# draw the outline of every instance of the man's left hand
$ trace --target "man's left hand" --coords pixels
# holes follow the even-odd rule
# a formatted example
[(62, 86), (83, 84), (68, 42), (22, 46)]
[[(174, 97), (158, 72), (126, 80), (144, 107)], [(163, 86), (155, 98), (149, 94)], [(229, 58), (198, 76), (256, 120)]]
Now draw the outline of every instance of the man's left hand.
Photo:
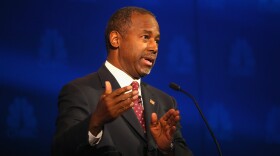
[(151, 118), (151, 122), (150, 127), (151, 133), (157, 145), (160, 150), (166, 152), (170, 152), (171, 148), (171, 144), (173, 139), (173, 136), (176, 130), (176, 124), (179, 122), (180, 118), (179, 111), (174, 109), (171, 109), (166, 113), (158, 120), (157, 114), (156, 113), (152, 113)]

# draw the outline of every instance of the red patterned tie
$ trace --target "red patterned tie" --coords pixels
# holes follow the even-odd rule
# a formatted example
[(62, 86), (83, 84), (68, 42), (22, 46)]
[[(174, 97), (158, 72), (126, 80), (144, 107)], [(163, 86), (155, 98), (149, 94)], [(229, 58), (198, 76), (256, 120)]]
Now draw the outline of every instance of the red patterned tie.
[[(141, 97), (140, 95), (138, 99), (134, 101), (134, 105), (133, 109), (142, 127), (144, 131), (145, 132), (146, 132), (145, 125), (144, 115), (142, 114), (144, 114), (143, 111), (144, 110), (142, 104)], [(132, 86), (132, 90), (138, 90), (139, 87), (139, 83), (137, 81), (133, 81), (131, 85)]]

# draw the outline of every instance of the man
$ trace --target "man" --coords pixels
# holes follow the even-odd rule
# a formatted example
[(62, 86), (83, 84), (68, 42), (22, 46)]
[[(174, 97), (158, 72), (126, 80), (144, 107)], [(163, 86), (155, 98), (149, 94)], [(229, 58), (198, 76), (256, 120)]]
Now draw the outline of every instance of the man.
[(158, 52), (158, 45), (160, 38), (159, 26), (155, 17), (152, 13), (144, 9), (135, 7), (125, 7), (113, 14), (108, 23), (106, 30), (105, 36), (108, 55), (106, 62), (97, 72), (75, 80), (63, 87), (59, 97), (59, 114), (57, 120), (57, 129), (54, 140), (53, 149), (53, 155), (105, 155), (112, 156), (116, 155), (131, 156), (142, 156), (147, 155), (151, 156), (162, 155), (180, 155), (187, 156), (192, 154), (187, 147), (179, 129), (179, 120), (180, 118), (179, 111), (175, 109), (176, 103), (174, 99), (165, 93), (141, 81), (141, 77), (148, 75), (155, 63)]

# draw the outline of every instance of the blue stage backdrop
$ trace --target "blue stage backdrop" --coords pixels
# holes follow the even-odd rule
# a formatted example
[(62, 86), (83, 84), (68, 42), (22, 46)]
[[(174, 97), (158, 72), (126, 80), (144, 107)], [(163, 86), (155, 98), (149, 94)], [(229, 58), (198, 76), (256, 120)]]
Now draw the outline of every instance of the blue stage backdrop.
[(132, 0), (110, 0), (106, 1), (96, 0), (13, 0), (7, 1), (0, 1), (0, 117), (0, 156), (23, 155), (50, 155), (50, 146), (55, 127), (55, 120), (57, 113), (57, 96), (62, 86), (74, 78), (80, 77), (97, 70), (106, 58), (104, 39), (104, 31), (107, 20), (114, 11), (121, 7), (131, 5), (143, 7), (148, 9), (155, 13), (159, 22), (161, 30), (161, 39), (158, 59), (152, 73), (148, 76), (144, 80), (170, 94), (176, 98), (182, 115), (182, 128), (183, 134), (188, 144), (196, 156), (213, 156), (218, 154), (215, 146), (203, 122), (191, 100), (181, 94), (169, 89), (168, 84), (173, 81), (179, 84), (194, 95), (198, 101), (221, 145), (222, 150), (225, 156), (265, 156), (280, 156), (280, 98), (279, 94), (280, 82), (280, 30), (280, 0)]

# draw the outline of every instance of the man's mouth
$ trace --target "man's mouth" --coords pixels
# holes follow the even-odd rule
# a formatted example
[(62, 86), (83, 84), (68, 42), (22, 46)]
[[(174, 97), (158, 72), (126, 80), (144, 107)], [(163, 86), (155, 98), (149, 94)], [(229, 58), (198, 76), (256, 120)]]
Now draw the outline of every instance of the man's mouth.
[(144, 60), (144, 64), (148, 65), (149, 66), (153, 66), (154, 62), (155, 62), (155, 58), (151, 57), (143, 57), (142, 59)]

